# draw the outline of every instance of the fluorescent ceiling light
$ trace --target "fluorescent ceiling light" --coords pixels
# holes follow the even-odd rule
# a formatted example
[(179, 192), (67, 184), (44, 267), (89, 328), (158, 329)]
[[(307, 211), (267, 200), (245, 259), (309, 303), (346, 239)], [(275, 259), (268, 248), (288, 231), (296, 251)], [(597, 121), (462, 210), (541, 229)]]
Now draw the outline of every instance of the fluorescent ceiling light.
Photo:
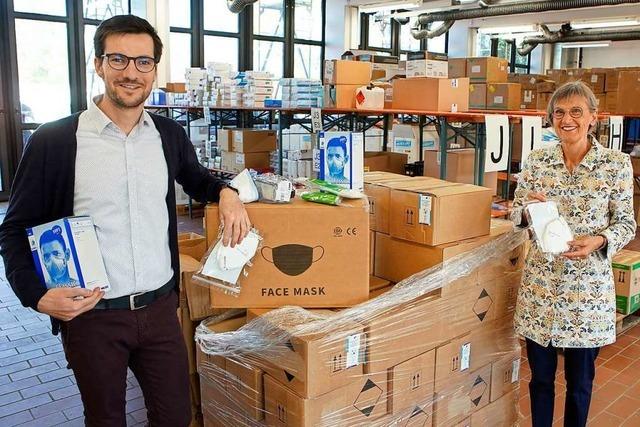
[(359, 11), (365, 13), (369, 12), (386, 11), (404, 9), (414, 9), (419, 7), (423, 4), (421, 0), (414, 1), (388, 2), (378, 4), (374, 4), (359, 6)]
[(579, 29), (602, 28), (619, 27), (640, 25), (640, 21), (633, 19), (635, 20), (606, 21), (608, 22), (581, 22), (571, 23), (572, 29)]
[(584, 42), (566, 43), (562, 43), (561, 46), (562, 49), (579, 48), (605, 47), (609, 47), (611, 43), (610, 41), (601, 41), (599, 42)]
[(482, 34), (501, 34), (508, 33), (506, 34), (521, 33), (529, 33), (537, 31), (537, 25), (519, 25), (517, 26), (494, 27), (478, 28), (478, 32)]

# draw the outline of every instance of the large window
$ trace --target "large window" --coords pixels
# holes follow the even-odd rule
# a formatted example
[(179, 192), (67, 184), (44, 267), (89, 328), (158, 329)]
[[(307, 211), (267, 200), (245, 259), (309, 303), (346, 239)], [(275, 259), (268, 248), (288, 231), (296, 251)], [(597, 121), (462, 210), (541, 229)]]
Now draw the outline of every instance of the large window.
[[(95, 73), (93, 39), (97, 25), (103, 20), (118, 14), (134, 14), (145, 17), (147, 0), (15, 0), (7, 2), (0, 0), (0, 68), (5, 82), (17, 82), (17, 84), (6, 84), (2, 109), (20, 111), (20, 115), (6, 114), (4, 128), (13, 134), (8, 139), (8, 146), (0, 150), (2, 161), (0, 176), (11, 178), (23, 149), (23, 144), (40, 124), (67, 116), (71, 113), (85, 109), (90, 99), (103, 91), (102, 81)], [(5, 179), (0, 189), (0, 197), (5, 197), (11, 179)]]
[(170, 38), (171, 64), (170, 81), (184, 81), (184, 68), (193, 66), (204, 67), (210, 62), (228, 62), (234, 70), (255, 70), (272, 72), (276, 79), (291, 76), (321, 79), (324, 33), (324, 18), (325, 0), (259, 0), (247, 7), (239, 14), (230, 13), (224, 0), (179, 0), (169, 2), (171, 18)]
[[(408, 52), (423, 50), (440, 53), (448, 53), (448, 33), (432, 39), (416, 39), (411, 35), (411, 30), (415, 25), (415, 17), (406, 22), (399, 22), (386, 14), (372, 13), (361, 13), (361, 32), (360, 49), (390, 54), (405, 59)], [(434, 29), (439, 27), (443, 23), (439, 22), (434, 22), (430, 27)]]

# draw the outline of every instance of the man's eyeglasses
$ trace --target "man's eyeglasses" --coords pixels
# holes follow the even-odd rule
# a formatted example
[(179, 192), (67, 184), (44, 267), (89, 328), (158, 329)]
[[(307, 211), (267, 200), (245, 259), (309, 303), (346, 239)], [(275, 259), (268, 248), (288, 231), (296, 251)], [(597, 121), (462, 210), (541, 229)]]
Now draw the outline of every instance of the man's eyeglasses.
[(139, 72), (146, 73), (153, 71), (157, 65), (157, 61), (155, 59), (146, 56), (132, 57), (117, 53), (110, 53), (108, 54), (103, 54), (100, 58), (107, 58), (107, 61), (111, 68), (120, 71), (125, 70), (128, 66), (130, 61), (133, 60), (136, 68)]
[[(569, 110), (569, 115), (573, 118), (580, 118), (582, 117), (584, 113), (582, 108), (578, 107), (574, 107)], [(557, 109), (554, 109), (552, 114), (553, 118), (559, 120), (563, 119), (566, 113), (565, 110), (559, 108), (555, 108)]]

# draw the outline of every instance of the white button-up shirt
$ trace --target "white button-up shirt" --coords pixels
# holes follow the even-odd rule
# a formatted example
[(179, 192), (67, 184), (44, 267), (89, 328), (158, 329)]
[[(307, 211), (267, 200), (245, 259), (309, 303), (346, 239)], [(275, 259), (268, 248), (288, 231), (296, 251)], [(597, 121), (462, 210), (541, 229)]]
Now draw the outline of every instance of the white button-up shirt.
[(169, 281), (173, 275), (168, 233), (169, 219), (165, 200), (168, 189), (168, 170), (162, 147), (160, 135), (148, 113), (144, 111), (139, 122), (127, 136), (95, 105), (100, 100), (98, 96), (80, 116), (77, 131), (77, 150), (75, 174), (74, 215), (87, 215), (93, 218), (111, 289), (105, 294), (106, 299), (157, 289)]

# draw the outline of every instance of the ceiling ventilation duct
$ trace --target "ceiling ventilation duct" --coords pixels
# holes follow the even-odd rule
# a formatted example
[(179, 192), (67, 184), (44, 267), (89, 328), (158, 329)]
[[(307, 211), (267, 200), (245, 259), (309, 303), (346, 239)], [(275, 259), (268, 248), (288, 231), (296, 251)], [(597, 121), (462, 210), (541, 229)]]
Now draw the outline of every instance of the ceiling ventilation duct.
[[(497, 1), (479, 0), (480, 7), (471, 9), (444, 11), (419, 15), (416, 23), (416, 27), (411, 31), (414, 38), (418, 39), (431, 38), (444, 34), (453, 24), (457, 20), (464, 20), (488, 17), (533, 13), (590, 7), (619, 5), (640, 3), (640, 0), (554, 0), (528, 1), (520, 3), (501, 4)], [(428, 27), (434, 22), (440, 21), (444, 22), (439, 28), (433, 29), (425, 29), (419, 27)]]
[(234, 13), (239, 13), (247, 6), (251, 4), (256, 2), (258, 0), (227, 0), (227, 6), (230, 11)]
[(528, 55), (538, 44), (564, 42), (582, 42), (601, 41), (605, 40), (610, 41), (640, 40), (640, 29), (635, 29), (624, 31), (617, 30), (611, 31), (604, 31), (600, 29), (584, 30), (572, 30), (569, 24), (565, 24), (558, 32), (552, 32), (544, 25), (539, 26), (543, 32), (543, 36), (528, 37), (523, 40), (522, 44), (518, 49), (518, 53), (523, 56)]

